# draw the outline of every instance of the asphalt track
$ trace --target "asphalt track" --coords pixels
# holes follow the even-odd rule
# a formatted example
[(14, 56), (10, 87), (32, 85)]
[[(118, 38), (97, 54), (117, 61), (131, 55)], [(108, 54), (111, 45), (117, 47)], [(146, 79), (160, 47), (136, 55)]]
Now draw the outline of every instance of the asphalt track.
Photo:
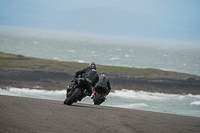
[(195, 133), (200, 133), (200, 118), (194, 117), (175, 115), (162, 113), (158, 113), (146, 111), (142, 111), (130, 109), (126, 109), (111, 107), (76, 103), (71, 106), (64, 105), (62, 101), (43, 100), (43, 99), (26, 98), (0, 95), (0, 133), (48, 133), (52, 132), (59, 133), (100, 133), (98, 132), (104, 133), (111, 132), (115, 133), (119, 132), (142, 133), (186, 133), (190, 132)]

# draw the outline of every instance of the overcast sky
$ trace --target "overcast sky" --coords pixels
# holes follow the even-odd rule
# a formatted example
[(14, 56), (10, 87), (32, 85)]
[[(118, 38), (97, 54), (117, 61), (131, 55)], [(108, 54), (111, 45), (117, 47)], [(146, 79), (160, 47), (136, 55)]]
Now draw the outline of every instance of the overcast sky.
[(179, 41), (200, 42), (200, 0), (0, 0), (0, 26), (21, 27), (40, 29), (64, 31), (69, 32), (74, 32), (87, 33), (99, 35), (106, 35), (123, 36), (136, 38), (163, 39)]

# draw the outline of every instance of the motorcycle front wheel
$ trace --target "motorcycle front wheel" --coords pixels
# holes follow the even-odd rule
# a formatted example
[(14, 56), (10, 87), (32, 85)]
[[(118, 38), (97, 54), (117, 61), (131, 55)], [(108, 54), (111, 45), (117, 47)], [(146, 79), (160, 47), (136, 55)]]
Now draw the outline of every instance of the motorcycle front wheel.
[(64, 104), (71, 105), (72, 105), (72, 103), (76, 101), (76, 99), (80, 96), (81, 92), (82, 91), (78, 88), (76, 88), (72, 95), (70, 97), (66, 98), (66, 101), (65, 99)]

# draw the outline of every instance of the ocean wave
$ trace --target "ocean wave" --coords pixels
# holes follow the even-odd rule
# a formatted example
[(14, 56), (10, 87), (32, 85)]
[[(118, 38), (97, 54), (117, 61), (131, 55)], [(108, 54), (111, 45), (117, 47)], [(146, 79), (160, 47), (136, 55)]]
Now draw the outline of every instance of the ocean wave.
[(123, 108), (136, 109), (142, 109), (147, 108), (150, 106), (144, 103), (134, 103), (132, 104), (126, 104), (112, 105), (108, 105), (110, 106)]
[(121, 58), (115, 57), (111, 58), (109, 59), (111, 60), (119, 60)]
[(189, 104), (191, 105), (195, 105), (200, 106), (200, 101), (195, 101), (191, 103)]
[(133, 108), (137, 108), (148, 107), (150, 106), (144, 103), (135, 103), (126, 105), (129, 109), (130, 107)]
[[(127, 98), (136, 99), (151, 100), (164, 100), (168, 99), (169, 95), (167, 94), (160, 93), (156, 93), (141, 91), (128, 90), (122, 89), (124, 90), (116, 90), (112, 93), (109, 95), (120, 97)], [(173, 96), (172, 94), (171, 97)]]
[[(200, 104), (200, 95), (186, 94), (188, 95), (178, 94), (170, 94), (155, 92), (151, 92), (141, 91), (129, 90), (124, 89), (120, 90), (115, 90), (114, 92), (110, 92), (108, 96), (109, 97), (119, 98), (141, 100), (151, 100), (153, 101), (158, 100), (162, 101), (171, 100), (176, 100), (180, 101), (185, 100), (193, 100), (194, 102), (190, 103), (192, 104), (196, 104), (196, 103)], [(26, 95), (30, 94), (35, 95), (50, 95), (54, 96), (59, 95), (65, 95), (66, 91), (67, 90), (43, 90), (37, 89), (21, 88), (9, 87), (5, 89), (1, 89), (0, 87), (0, 94), (21, 95)], [(194, 99), (198, 100), (196, 101), (194, 101)]]
[[(174, 94), (157, 93), (141, 91), (127, 90), (124, 89), (120, 90), (115, 90), (114, 92), (110, 92), (108, 96), (107, 95), (107, 100), (101, 105), (105, 106), (109, 106), (116, 107), (133, 109), (160, 112), (176, 114), (192, 116), (200, 117), (199, 113), (200, 99), (200, 95), (194, 95), (190, 94), (186, 95)], [(44, 99), (61, 101), (63, 102), (66, 97), (66, 90), (46, 90), (32, 89), (24, 88), (20, 89), (20, 88), (11, 87), (9, 88), (0, 89), (0, 95), (5, 95), (16, 96), (33, 98)], [(79, 103), (92, 104), (93, 104), (93, 102), (90, 97), (86, 97)]]
[(81, 60), (77, 60), (77, 62), (81, 63), (85, 63), (85, 61)]
[(129, 57), (129, 55), (125, 54), (125, 57)]
[(200, 95), (194, 95), (190, 94), (186, 95), (174, 94), (169, 94), (163, 93), (153, 92), (139, 91), (129, 90), (123, 89), (121, 90), (115, 90), (115, 91), (110, 93), (111, 96), (120, 97), (131, 99), (134, 99), (138, 100), (136, 99), (145, 100), (163, 100), (163, 101), (171, 99), (181, 100), (185, 99), (189, 97), (199, 98), (200, 100)]
[(11, 87), (4, 89), (0, 89), (0, 95), (4, 95), (17, 96), (24, 97), (37, 98), (41, 99), (58, 100), (64, 100), (65, 98), (66, 90), (42, 90), (36, 89), (20, 88)]
[(54, 60), (59, 60), (61, 59), (57, 57), (53, 57)]

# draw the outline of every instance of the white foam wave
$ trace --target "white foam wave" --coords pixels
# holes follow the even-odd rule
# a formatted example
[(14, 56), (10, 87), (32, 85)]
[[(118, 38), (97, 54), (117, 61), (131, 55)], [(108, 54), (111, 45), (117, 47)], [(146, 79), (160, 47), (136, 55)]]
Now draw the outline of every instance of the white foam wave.
[[(121, 98), (125, 99), (140, 100), (156, 101), (157, 100), (161, 101), (174, 100), (182, 101), (185, 100), (191, 100), (195, 101), (190, 104), (200, 104), (200, 95), (195, 95), (189, 94), (185, 95), (175, 94), (157, 93), (141, 91), (137, 91), (131, 90), (121, 89), (123, 90), (116, 90), (113, 92), (109, 92), (111, 93), (107, 96), (109, 97), (117, 99), (121, 99)], [(9, 87), (11, 88), (1, 89), (0, 90), (0, 94), (7, 95), (14, 95), (25, 96), (34, 95), (39, 96), (39, 95), (51, 97), (52, 96), (57, 96), (64, 95), (66, 94), (66, 90), (43, 90), (35, 89), (21, 88)]]
[(135, 109), (148, 108), (149, 106), (147, 104), (143, 103), (134, 103), (132, 104), (126, 104), (114, 105), (110, 105), (110, 106), (124, 108)]
[(54, 60), (59, 60), (61, 58), (56, 57), (53, 57)]
[(112, 96), (125, 98), (129, 99), (142, 100), (151, 100), (153, 101), (158, 100), (165, 101), (174, 99), (177, 100), (182, 101), (182, 100), (195, 98), (196, 99), (200, 99), (200, 95), (194, 95), (190, 94), (186, 95), (176, 94), (170, 94), (154, 92), (137, 91), (131, 90), (127, 90), (124, 89), (120, 90), (116, 90), (112, 93), (111, 91), (110, 95)]
[(125, 57), (129, 57), (130, 56), (126, 54)]
[(86, 62), (82, 60), (77, 60), (77, 62), (82, 63)]
[[(108, 106), (118, 107), (133, 109), (144, 110), (169, 113), (187, 115), (200, 117), (199, 111), (200, 101), (200, 95), (194, 95), (190, 94), (186, 95), (168, 94), (160, 93), (156, 93), (140, 91), (128, 90), (122, 89), (124, 90), (117, 90), (113, 92), (109, 92), (111, 93), (107, 96), (107, 100), (101, 105)], [(22, 88), (22, 89), (11, 87), (12, 88), (1, 89), (0, 87), (0, 95), (8, 95), (13, 96), (28, 97), (32, 98), (45, 99), (63, 101), (66, 97), (66, 90), (54, 90), (56, 91), (48, 90), (44, 90), (34, 89)], [(93, 104), (93, 102), (90, 97), (85, 97), (80, 103)]]
[(111, 58), (109, 59), (111, 60), (119, 60), (119, 58), (115, 57)]
[(128, 105), (132, 108), (137, 108), (148, 107), (148, 105), (144, 103), (136, 103), (132, 104), (130, 104)]
[(18, 89), (20, 88), (10, 87), (12, 88), (0, 89), (0, 95), (8, 95), (13, 96), (28, 97), (34, 98), (45, 99), (57, 100), (61, 101), (65, 98), (66, 90), (44, 90), (32, 89), (24, 88)]
[(195, 105), (200, 106), (200, 101), (195, 101), (191, 103), (189, 104), (191, 105)]

